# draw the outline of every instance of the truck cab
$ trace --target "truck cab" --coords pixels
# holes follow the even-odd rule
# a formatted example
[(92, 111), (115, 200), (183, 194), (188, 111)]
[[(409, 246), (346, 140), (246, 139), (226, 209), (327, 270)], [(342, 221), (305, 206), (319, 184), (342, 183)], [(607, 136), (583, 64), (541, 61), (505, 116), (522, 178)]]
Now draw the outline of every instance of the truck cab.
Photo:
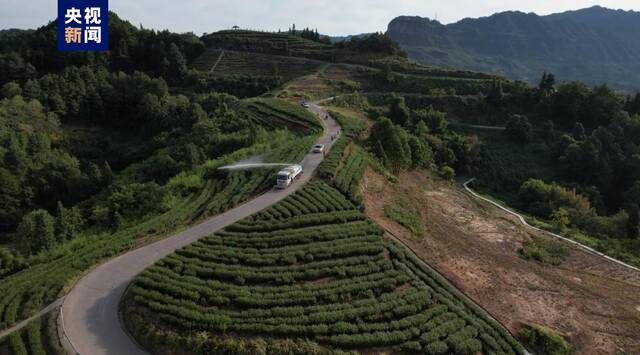
[(283, 189), (291, 185), (292, 182), (302, 174), (302, 166), (298, 164), (292, 165), (281, 170), (277, 173), (276, 188)]

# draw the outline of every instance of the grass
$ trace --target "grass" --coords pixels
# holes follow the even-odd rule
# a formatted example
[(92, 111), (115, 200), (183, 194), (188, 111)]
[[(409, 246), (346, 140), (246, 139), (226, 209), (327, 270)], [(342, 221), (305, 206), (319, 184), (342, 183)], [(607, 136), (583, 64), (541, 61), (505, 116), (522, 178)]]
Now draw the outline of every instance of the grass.
[(385, 215), (394, 221), (398, 223), (409, 230), (416, 237), (421, 237), (424, 233), (424, 227), (418, 215), (414, 213), (392, 205), (388, 204), (384, 206), (384, 211)]

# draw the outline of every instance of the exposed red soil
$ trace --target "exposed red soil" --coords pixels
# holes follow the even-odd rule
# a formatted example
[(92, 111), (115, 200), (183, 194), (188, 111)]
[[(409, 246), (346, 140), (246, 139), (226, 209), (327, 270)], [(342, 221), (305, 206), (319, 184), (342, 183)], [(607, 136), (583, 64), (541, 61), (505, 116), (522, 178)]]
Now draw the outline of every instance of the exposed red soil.
[[(400, 174), (398, 184), (390, 184), (385, 178), (368, 168), (361, 183), (366, 213), (381, 226), (403, 240), (425, 261), (435, 268), (516, 334), (522, 323), (535, 323), (547, 326), (567, 336), (580, 354), (640, 353), (640, 277), (637, 273), (570, 246), (566, 260), (558, 266), (551, 266), (524, 259), (518, 252), (523, 242), (532, 236), (533, 232), (511, 216), (488, 204), (476, 200), (459, 187), (441, 182), (435, 182), (423, 173), (415, 172)], [(383, 206), (391, 202), (405, 206), (415, 212), (418, 205), (418, 214), (424, 223), (426, 233), (419, 239), (384, 215)]]

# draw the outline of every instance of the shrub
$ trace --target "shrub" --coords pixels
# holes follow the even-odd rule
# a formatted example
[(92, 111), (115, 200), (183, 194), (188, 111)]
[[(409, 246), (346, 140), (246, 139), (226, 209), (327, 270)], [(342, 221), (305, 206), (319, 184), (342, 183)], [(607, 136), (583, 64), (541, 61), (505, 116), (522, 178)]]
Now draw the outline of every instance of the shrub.
[(437, 341), (429, 344), (426, 347), (427, 353), (433, 355), (445, 354), (449, 351), (449, 347), (446, 343), (441, 341)]
[(518, 334), (519, 338), (523, 340), (524, 343), (529, 345), (534, 351), (541, 353), (553, 355), (565, 355), (572, 354), (574, 351), (573, 347), (567, 342), (563, 336), (551, 329), (537, 324), (525, 324)]
[(440, 173), (443, 179), (447, 180), (448, 181), (453, 181), (453, 180), (455, 177), (455, 170), (452, 168), (448, 166), (445, 166), (441, 168)]

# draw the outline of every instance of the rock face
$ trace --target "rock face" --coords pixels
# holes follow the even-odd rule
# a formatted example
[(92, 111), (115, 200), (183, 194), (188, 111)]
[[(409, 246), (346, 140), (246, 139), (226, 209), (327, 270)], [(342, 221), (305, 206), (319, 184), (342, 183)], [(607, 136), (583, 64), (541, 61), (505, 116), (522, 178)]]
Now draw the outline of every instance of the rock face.
[(543, 16), (518, 12), (505, 12), (477, 19), (465, 19), (453, 24), (445, 25), (427, 18), (404, 16), (393, 19), (388, 26), (387, 34), (401, 45), (414, 60), (430, 64), (500, 73), (515, 78), (537, 83), (543, 71), (553, 72), (560, 80), (580, 80), (592, 84), (607, 83), (619, 89), (632, 91), (640, 89), (640, 12), (613, 10), (600, 7)]

